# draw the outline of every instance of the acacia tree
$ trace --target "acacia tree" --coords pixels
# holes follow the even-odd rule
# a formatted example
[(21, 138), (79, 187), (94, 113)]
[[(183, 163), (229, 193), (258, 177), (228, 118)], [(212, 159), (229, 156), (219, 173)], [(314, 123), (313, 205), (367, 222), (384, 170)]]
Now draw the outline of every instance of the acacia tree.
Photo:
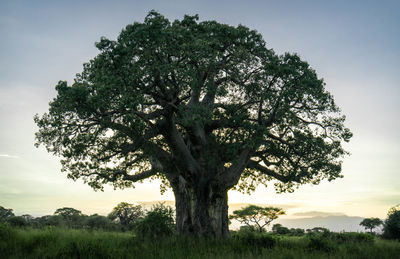
[(330, 93), (326, 91), (323, 81), (309, 65), (295, 54), (278, 55), (268, 48), (259, 33), (241, 25), (235, 27), (212, 21), (198, 22), (198, 16), (186, 16), (181, 20), (170, 21), (152, 10), (141, 24), (137, 22), (126, 27), (115, 41), (103, 38), (95, 44), (100, 53), (86, 64), (70, 86), (63, 80), (56, 85), (57, 97), (51, 102), (49, 112), (34, 118), (40, 130), (36, 133), (37, 145), (44, 144), (48, 151), (61, 157), (62, 169), (74, 180), (81, 178), (96, 190), (108, 182), (119, 188), (132, 187), (134, 183), (149, 178), (163, 180), (162, 188), (171, 187), (175, 196), (177, 228), (179, 232), (202, 233), (218, 236), (228, 236), (228, 216), (227, 191), (233, 187), (248, 193), (258, 185), (274, 180), (277, 191), (292, 191), (298, 185), (310, 182), (317, 185), (324, 178), (332, 180), (341, 176), (341, 157), (346, 154), (341, 143), (350, 139), (351, 133), (343, 124), (344, 120)]
[(54, 213), (55, 216), (60, 216), (64, 220), (68, 227), (78, 227), (83, 220), (86, 216), (87, 215), (82, 214), (82, 212), (76, 209), (67, 207), (63, 207), (56, 210)]
[(280, 215), (284, 215), (286, 213), (281, 208), (271, 207), (262, 207), (254, 205), (250, 205), (246, 207), (239, 210), (235, 210), (229, 218), (234, 219), (250, 227), (256, 226), (259, 232), (263, 231), (264, 227), (268, 226), (273, 220), (277, 219)]
[(114, 207), (112, 211), (108, 216), (111, 220), (118, 220), (118, 221), (122, 226), (125, 230), (126, 230), (130, 227), (128, 226), (144, 216), (144, 212), (141, 205), (135, 205), (125, 202), (121, 202), (115, 207)]
[(371, 234), (372, 232), (372, 230), (377, 227), (383, 224), (383, 221), (381, 219), (377, 218), (366, 218), (362, 220), (359, 225), (363, 226), (365, 229), (369, 229), (370, 231)]

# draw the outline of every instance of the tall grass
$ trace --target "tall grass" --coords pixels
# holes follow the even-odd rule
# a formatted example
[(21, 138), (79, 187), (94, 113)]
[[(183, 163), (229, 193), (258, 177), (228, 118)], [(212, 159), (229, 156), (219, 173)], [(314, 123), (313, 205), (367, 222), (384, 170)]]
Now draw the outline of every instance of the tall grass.
[(131, 233), (64, 229), (58, 228), (34, 229), (29, 228), (23, 229), (17, 229), (6, 226), (0, 224), (0, 258), (7, 258), (247, 258), (377, 258), (400, 258), (400, 243), (396, 241), (389, 241), (377, 239), (361, 238), (355, 234), (344, 234), (339, 238), (343, 241), (339, 242), (337, 236), (324, 236), (320, 235), (299, 237), (292, 237), (264, 234), (235, 233), (231, 238), (224, 240), (179, 237), (175, 236), (168, 237), (157, 240), (137, 238)]

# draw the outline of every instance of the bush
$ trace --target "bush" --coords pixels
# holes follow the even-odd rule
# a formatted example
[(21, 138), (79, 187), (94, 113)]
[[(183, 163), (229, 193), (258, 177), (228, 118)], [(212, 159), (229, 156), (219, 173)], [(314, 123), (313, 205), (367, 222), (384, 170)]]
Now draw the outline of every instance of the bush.
[(331, 233), (331, 239), (337, 243), (340, 244), (353, 243), (351, 244), (362, 243), (373, 243), (375, 238), (372, 234), (368, 233), (361, 233), (349, 232), (346, 232), (342, 233)]
[(310, 250), (315, 250), (327, 252), (331, 252), (335, 251), (336, 247), (334, 242), (329, 238), (326, 235), (314, 233), (311, 233), (307, 235), (308, 241), (307, 248)]
[(7, 223), (14, 227), (25, 227), (29, 225), (28, 221), (23, 217), (19, 216), (12, 216), (7, 218)]
[(12, 209), (8, 209), (1, 206), (0, 207), (0, 222), (4, 222), (10, 217), (15, 216)]
[(272, 248), (276, 243), (276, 239), (272, 236), (269, 234), (265, 233), (261, 233), (253, 231), (239, 231), (232, 237), (235, 239), (239, 241), (242, 245), (246, 246), (262, 248)]
[(9, 248), (11, 244), (9, 243), (12, 242), (15, 238), (15, 234), (16, 236), (15, 230), (10, 227), (7, 223), (4, 223), (0, 222), (0, 255), (2, 255), (4, 256), (8, 254), (10, 249)]
[(383, 233), (383, 237), (389, 239), (400, 239), (400, 207), (398, 206), (390, 209), (388, 213), (388, 216), (384, 223)]
[(290, 230), (286, 227), (285, 227), (280, 224), (274, 224), (272, 228), (273, 233), (277, 234), (286, 235), (284, 234), (289, 234), (290, 232)]
[(346, 244), (355, 246), (361, 244), (373, 244), (375, 239), (374, 235), (367, 233), (362, 233), (348, 232), (338, 233), (327, 231), (322, 232), (310, 232), (307, 234), (308, 242), (307, 247), (311, 250), (316, 250), (328, 252), (334, 252), (338, 245)]
[(135, 224), (141, 219), (143, 218), (144, 212), (141, 205), (134, 205), (126, 202), (122, 202), (117, 205), (117, 206), (113, 208), (112, 212), (107, 217), (113, 221), (114, 221), (119, 223), (124, 231), (134, 229)]
[(117, 225), (114, 223), (108, 218), (107, 217), (95, 214), (90, 216), (89, 216), (86, 218), (84, 223), (85, 227), (90, 228), (88, 229), (93, 229), (100, 230), (98, 229), (109, 230), (116, 230), (118, 225)]
[(154, 206), (146, 215), (142, 220), (139, 220), (135, 226), (137, 236), (142, 238), (145, 237), (153, 238), (154, 239), (172, 235), (175, 231), (174, 212), (172, 208), (161, 203)]
[(257, 230), (253, 227), (255, 226), (240, 226), (240, 228), (238, 232), (254, 232)]
[(305, 234), (305, 230), (300, 228), (292, 228), (291, 227), (290, 232), (289, 234), (293, 236), (303, 236)]
[(52, 226), (61, 227), (65, 227), (66, 225), (66, 224), (62, 217), (58, 215), (46, 215), (41, 217), (33, 219), (33, 224), (36, 226), (41, 227)]

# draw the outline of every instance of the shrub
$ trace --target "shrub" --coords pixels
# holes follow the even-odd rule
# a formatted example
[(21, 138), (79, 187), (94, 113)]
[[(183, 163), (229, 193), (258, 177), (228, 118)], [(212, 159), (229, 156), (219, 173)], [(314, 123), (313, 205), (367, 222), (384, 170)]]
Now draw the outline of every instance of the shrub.
[(82, 227), (83, 223), (85, 219), (86, 215), (82, 214), (82, 212), (76, 209), (67, 207), (57, 209), (54, 213), (54, 216), (58, 216), (62, 218), (67, 227), (76, 228)]
[(238, 232), (255, 232), (256, 230), (254, 226), (249, 226), (245, 225), (247, 226), (240, 226), (240, 228)]
[(331, 239), (337, 243), (340, 244), (351, 243), (355, 244), (356, 243), (373, 243), (375, 238), (372, 234), (368, 233), (362, 233), (348, 232), (345, 232), (341, 233), (331, 233)]
[(2, 255), (4, 256), (10, 252), (8, 248), (9, 248), (11, 242), (15, 239), (15, 234), (16, 236), (15, 230), (10, 227), (7, 223), (4, 223), (0, 222), (0, 255)]
[(311, 233), (307, 235), (308, 241), (307, 248), (310, 250), (315, 250), (327, 252), (331, 252), (335, 251), (336, 247), (335, 248), (335, 243), (329, 238), (326, 235), (314, 233)]
[(273, 233), (277, 234), (281, 234), (282, 235), (290, 233), (290, 230), (286, 227), (285, 227), (280, 224), (274, 224), (272, 228)]
[(90, 216), (89, 216), (86, 218), (84, 223), (87, 228), (92, 229), (97, 229), (110, 230), (115, 230), (116, 228), (114, 223), (108, 218), (107, 217), (95, 214)]
[(290, 232), (289, 234), (293, 236), (303, 236), (305, 234), (305, 230), (300, 228), (292, 228), (291, 227)]
[(239, 241), (241, 245), (253, 247), (264, 248), (269, 248), (273, 247), (276, 243), (276, 239), (272, 236), (269, 234), (265, 233), (261, 233), (254, 231), (239, 231), (239, 232), (235, 234), (233, 238)]
[(400, 207), (398, 206), (390, 209), (388, 213), (388, 216), (384, 223), (383, 233), (383, 237), (389, 239), (400, 239)]
[(12, 216), (7, 218), (7, 223), (14, 227), (25, 227), (29, 225), (28, 221), (23, 217), (19, 216)]
[(40, 227), (50, 226), (65, 227), (66, 225), (65, 221), (63, 220), (62, 216), (56, 215), (47, 215), (33, 219), (33, 225)]
[(175, 231), (174, 212), (172, 208), (161, 203), (154, 206), (146, 215), (143, 219), (139, 220), (135, 226), (136, 234), (140, 237), (159, 238), (172, 235)]
[(6, 221), (6, 219), (10, 217), (15, 216), (12, 209), (8, 209), (1, 206), (0, 207), (0, 222), (2, 222)]
[(144, 212), (141, 205), (134, 205), (126, 202), (122, 202), (117, 205), (117, 206), (113, 208), (112, 212), (107, 217), (113, 221), (117, 222), (122, 226), (123, 230), (129, 230), (133, 229), (136, 223), (143, 217), (144, 213)]

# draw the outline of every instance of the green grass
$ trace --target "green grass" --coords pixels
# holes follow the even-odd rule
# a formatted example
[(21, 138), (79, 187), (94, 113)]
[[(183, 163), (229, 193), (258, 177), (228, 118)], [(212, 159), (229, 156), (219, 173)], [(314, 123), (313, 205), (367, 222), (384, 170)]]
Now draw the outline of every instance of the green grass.
[(246, 234), (235, 234), (227, 240), (212, 240), (176, 237), (175, 236), (158, 240), (144, 240), (137, 238), (131, 233), (95, 231), (54, 228), (40, 229), (15, 229), (0, 225), (0, 258), (7, 258), (247, 258), (362, 258), (400, 258), (400, 242), (383, 240), (377, 238), (368, 240), (360, 239), (358, 235), (346, 234), (340, 237), (340, 243), (337, 236), (330, 237), (314, 236), (314, 240), (308, 236), (299, 237)]

